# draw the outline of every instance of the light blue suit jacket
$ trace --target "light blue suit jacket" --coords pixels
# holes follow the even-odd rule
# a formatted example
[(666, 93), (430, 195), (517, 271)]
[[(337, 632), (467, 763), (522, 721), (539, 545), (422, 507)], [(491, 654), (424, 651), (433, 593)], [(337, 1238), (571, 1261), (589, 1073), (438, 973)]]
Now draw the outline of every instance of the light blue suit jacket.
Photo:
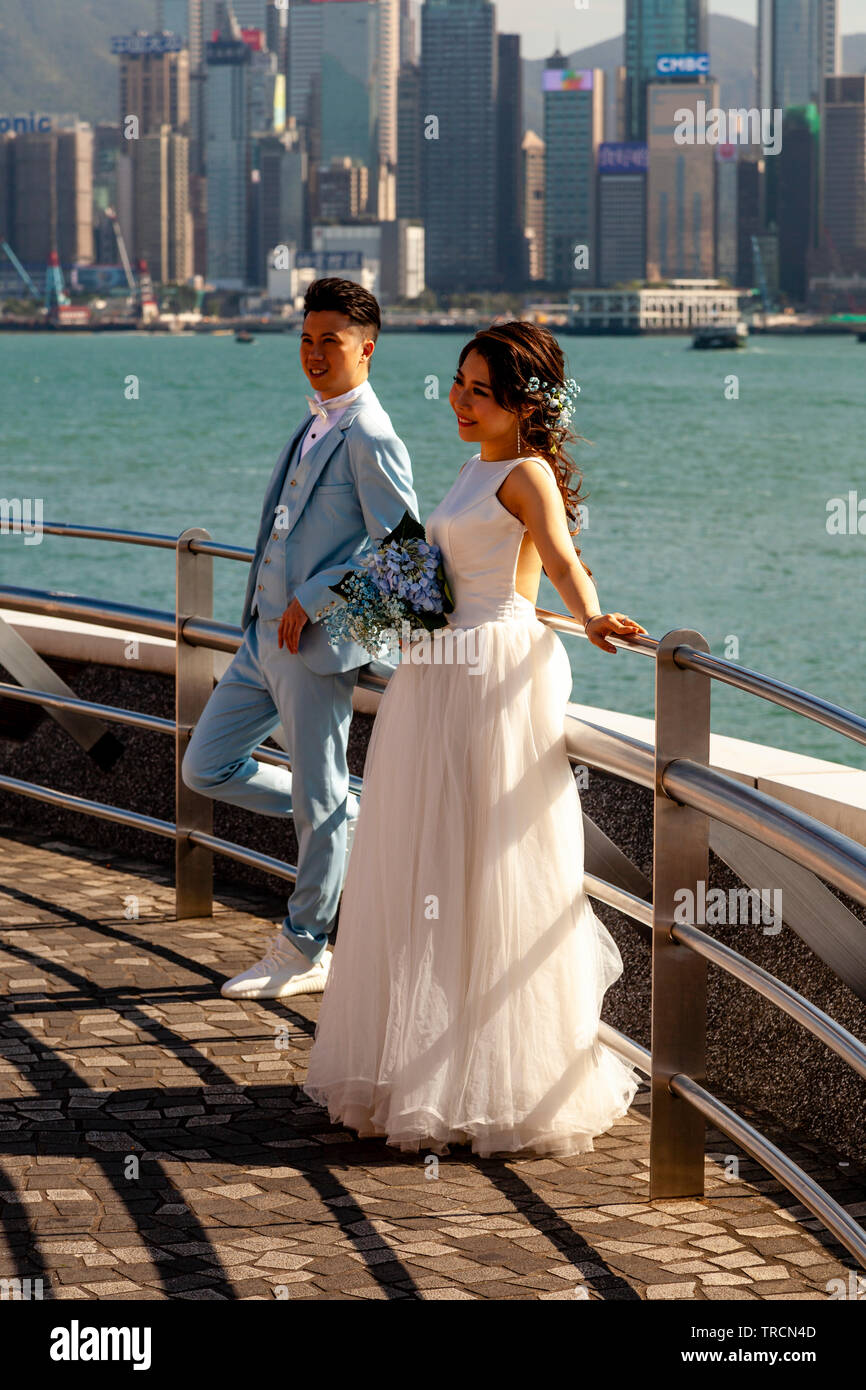
[[(350, 640), (331, 644), (319, 616), (333, 601), (342, 602), (330, 589), (350, 568), (357, 568), (363, 555), (395, 528), (407, 510), (418, 520), (418, 505), (412, 482), (411, 462), (405, 446), (395, 432), (372, 387), (348, 406), (340, 419), (308, 454), (300, 468), (298, 488), (284, 540), (287, 602), (296, 597), (310, 619), (301, 630), (298, 651), (307, 666), (319, 675), (350, 670), (372, 660), (368, 651)], [(266, 489), (254, 559), (251, 565), (242, 615), (242, 628), (250, 626), (259, 566), (276, 518), (292, 450), (310, 421), (304, 420), (283, 450)]]

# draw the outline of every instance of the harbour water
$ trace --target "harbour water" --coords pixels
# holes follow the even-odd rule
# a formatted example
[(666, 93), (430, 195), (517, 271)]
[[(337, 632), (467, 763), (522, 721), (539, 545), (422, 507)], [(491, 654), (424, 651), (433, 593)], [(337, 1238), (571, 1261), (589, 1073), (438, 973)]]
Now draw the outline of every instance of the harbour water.
[[(745, 352), (694, 353), (688, 339), (563, 338), (570, 369), (582, 387), (575, 424), (589, 442), (576, 446), (588, 513), (580, 548), (594, 575), (602, 607), (635, 616), (655, 637), (680, 626), (703, 632), (712, 650), (862, 713), (866, 704), (866, 649), (862, 635), (866, 588), (866, 504), (859, 533), (828, 530), (828, 508), (839, 498), (848, 512), (866, 497), (863, 440), (866, 433), (866, 350), (852, 337), (753, 338)], [(219, 539), (252, 546), (267, 478), (283, 444), (306, 408), (295, 337), (263, 336), (243, 348), (231, 336), (119, 334), (20, 334), (0, 336), (0, 498), (41, 499), (45, 519), (173, 533), (197, 524)], [(447, 397), (462, 338), (451, 334), (384, 334), (377, 347), (371, 381), (411, 454), (423, 518), (446, 492), (468, 452), (458, 438)], [(169, 553), (47, 536), (28, 546), (20, 536), (0, 535), (0, 581), (171, 608), (174, 567)], [(865, 768), (866, 749), (759, 700), (714, 686), (712, 729)], [(608, 656), (580, 639), (565, 638), (574, 676), (573, 701), (652, 715), (653, 663), (623, 652)], [(216, 563), (216, 617), (237, 623), (247, 567), (221, 560)], [(562, 600), (544, 579), (538, 603), (562, 611)]]

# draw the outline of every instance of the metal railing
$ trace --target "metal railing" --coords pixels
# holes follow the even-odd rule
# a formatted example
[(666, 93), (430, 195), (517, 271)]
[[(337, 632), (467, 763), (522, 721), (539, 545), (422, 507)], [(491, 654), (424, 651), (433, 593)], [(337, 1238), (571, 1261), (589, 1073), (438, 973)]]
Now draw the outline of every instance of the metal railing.
[[(866, 1232), (837, 1201), (759, 1131), (704, 1088), (708, 960), (772, 1002), (866, 1078), (866, 1045), (798, 992), (696, 926), (676, 920), (677, 896), (708, 881), (710, 820), (716, 820), (796, 862), (866, 906), (866, 848), (809, 815), (709, 766), (711, 680), (716, 680), (801, 715), (866, 746), (866, 718), (772, 678), (712, 656), (701, 633), (681, 628), (662, 637), (609, 638), (615, 646), (655, 660), (655, 745), (566, 718), (568, 758), (652, 789), (654, 798), (652, 902), (587, 872), (585, 892), (622, 913), (652, 935), (651, 1051), (607, 1024), (600, 1023), (600, 1039), (651, 1078), (650, 1199), (704, 1195), (705, 1125), (708, 1121), (737, 1143), (803, 1203), (866, 1268)], [(173, 536), (47, 522), (44, 533), (163, 548), (176, 552), (175, 613), (25, 588), (0, 588), (0, 603), (8, 609), (82, 621), (175, 640), (177, 717), (173, 720), (0, 682), (0, 696), (170, 735), (175, 739), (176, 817), (172, 823), (0, 774), (0, 789), (175, 839), (177, 918), (208, 916), (213, 908), (213, 854), (219, 853), (294, 882), (296, 866), (212, 835), (212, 801), (186, 787), (179, 772), (188, 740), (214, 686), (213, 652), (235, 652), (243, 639), (239, 628), (213, 620), (213, 559), (251, 562), (253, 551), (215, 542), (197, 527)], [(538, 608), (538, 619), (557, 632), (585, 636), (582, 625), (572, 618)], [(372, 664), (359, 672), (358, 684), (380, 697), (391, 670)], [(252, 754), (258, 760), (291, 767), (289, 755), (260, 746)], [(361, 778), (350, 777), (351, 790), (361, 792)]]

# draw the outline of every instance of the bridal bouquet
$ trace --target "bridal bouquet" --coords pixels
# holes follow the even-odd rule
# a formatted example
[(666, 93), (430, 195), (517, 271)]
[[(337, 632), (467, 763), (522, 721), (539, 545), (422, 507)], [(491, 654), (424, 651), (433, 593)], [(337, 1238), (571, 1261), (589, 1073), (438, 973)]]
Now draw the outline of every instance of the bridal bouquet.
[(424, 630), (428, 632), (446, 625), (446, 614), (453, 611), (454, 603), (444, 572), (440, 548), (427, 542), (424, 527), (407, 511), (396, 528), (390, 533), (363, 559), (360, 569), (348, 571), (338, 583), (329, 587), (345, 601), (334, 611), (326, 611), (323, 622), (331, 640), (352, 639), (377, 658), (384, 643), (393, 648), (399, 632)]

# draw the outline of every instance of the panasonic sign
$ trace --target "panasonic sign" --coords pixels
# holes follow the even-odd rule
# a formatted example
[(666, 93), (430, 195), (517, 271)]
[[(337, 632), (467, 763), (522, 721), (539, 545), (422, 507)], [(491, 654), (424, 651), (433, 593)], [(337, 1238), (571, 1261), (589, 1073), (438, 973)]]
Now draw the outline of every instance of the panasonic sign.
[(709, 53), (693, 53), (691, 54), (666, 54), (658, 55), (656, 61), (656, 73), (662, 77), (706, 75), (710, 72)]

